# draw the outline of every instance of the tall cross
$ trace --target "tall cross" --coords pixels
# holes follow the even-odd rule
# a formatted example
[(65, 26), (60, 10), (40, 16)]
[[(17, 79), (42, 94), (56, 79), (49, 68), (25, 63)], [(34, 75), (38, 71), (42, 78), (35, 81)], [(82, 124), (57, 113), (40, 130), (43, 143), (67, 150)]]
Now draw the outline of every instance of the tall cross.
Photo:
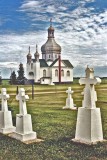
[(95, 102), (97, 101), (97, 94), (95, 90), (94, 85), (98, 84), (96, 83), (101, 83), (101, 79), (99, 78), (92, 78), (94, 79), (88, 78), (81, 78), (79, 81), (80, 85), (85, 84), (84, 92), (82, 92), (84, 96), (83, 105), (83, 107), (88, 108), (95, 108), (96, 106)]
[(30, 45), (29, 47), (29, 54), (30, 52)]
[(26, 102), (29, 98), (29, 96), (27, 95), (25, 95), (25, 91), (24, 88), (20, 88), (19, 90), (19, 94), (16, 96), (16, 100), (20, 101), (19, 102), (19, 113), (23, 115), (27, 114)]
[(7, 101), (10, 97), (9, 94), (6, 93), (6, 88), (2, 88), (1, 91), (0, 98), (2, 101), (2, 105), (1, 110), (4, 111), (8, 111)]
[(52, 26), (52, 18), (50, 18), (50, 26)]
[(71, 87), (68, 87), (68, 90), (65, 92), (68, 93), (68, 98), (71, 98), (71, 96), (73, 92), (71, 89)]
[(36, 43), (36, 52), (38, 52), (38, 45)]

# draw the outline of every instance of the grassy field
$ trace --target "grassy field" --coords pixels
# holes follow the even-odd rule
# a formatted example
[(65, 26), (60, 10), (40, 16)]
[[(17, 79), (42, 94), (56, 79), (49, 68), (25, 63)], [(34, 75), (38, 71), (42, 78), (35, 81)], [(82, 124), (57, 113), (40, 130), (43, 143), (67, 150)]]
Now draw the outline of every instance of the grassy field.
[[(30, 97), (30, 99), (27, 103), (27, 107), (28, 111), (32, 116), (33, 128), (37, 133), (38, 138), (43, 139), (43, 142), (30, 144), (27, 145), (21, 142), (2, 134), (0, 134), (0, 160), (107, 160), (107, 142), (99, 143), (96, 145), (92, 145), (90, 146), (82, 144), (78, 144), (71, 141), (75, 136), (76, 119), (77, 115), (77, 111), (62, 110), (62, 108), (65, 104), (65, 102), (67, 95), (65, 92), (68, 86), (71, 86), (74, 91), (73, 97), (74, 99), (74, 103), (78, 106), (76, 107), (81, 107), (82, 100), (83, 98), (81, 94), (83, 90), (83, 86), (81, 86), (77, 83), (76, 79), (73, 84), (65, 85), (48, 86), (42, 85), (35, 85), (34, 87), (35, 93), (33, 101), (31, 95), (31, 86), (18, 86), (25, 88), (26, 92)], [(104, 135), (104, 139), (107, 139), (107, 84), (104, 78), (101, 85), (97, 85), (96, 88), (98, 95), (97, 107), (101, 108), (102, 119)], [(8, 102), (9, 107), (11, 107), (12, 111), (14, 126), (16, 119), (16, 115), (19, 111), (18, 103), (15, 99), (16, 91), (16, 86), (11, 86), (7, 83), (3, 83), (1, 87), (6, 87), (9, 94), (10, 94), (10, 98)], [(48, 92), (43, 94), (42, 92)], [(49, 93), (52, 91), (54, 93)]]

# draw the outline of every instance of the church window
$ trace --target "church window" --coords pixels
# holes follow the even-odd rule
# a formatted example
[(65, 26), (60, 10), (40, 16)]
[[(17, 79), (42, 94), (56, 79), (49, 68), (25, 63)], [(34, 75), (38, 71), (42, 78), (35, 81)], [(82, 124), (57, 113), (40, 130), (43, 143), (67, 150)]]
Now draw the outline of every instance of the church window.
[(46, 77), (46, 70), (43, 70), (43, 77)]
[(68, 69), (67, 74), (68, 78), (70, 75), (70, 71)]
[(50, 59), (50, 54), (49, 57)]
[(55, 73), (55, 77), (59, 76), (58, 75), (58, 70), (56, 68)]
[(31, 76), (34, 76), (34, 73), (33, 72), (29, 72), (30, 77)]
[(63, 78), (64, 74), (64, 70), (61, 70), (61, 75)]

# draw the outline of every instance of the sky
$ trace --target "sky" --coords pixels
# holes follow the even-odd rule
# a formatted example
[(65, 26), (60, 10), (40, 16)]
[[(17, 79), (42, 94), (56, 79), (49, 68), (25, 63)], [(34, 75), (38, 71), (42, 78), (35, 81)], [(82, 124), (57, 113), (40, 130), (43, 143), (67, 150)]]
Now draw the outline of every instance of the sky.
[(0, 70), (2, 77), (7, 78), (10, 76), (11, 71), (18, 70), (19, 63), (22, 62), (25, 67), (26, 62), (26, 58), (28, 51), (29, 46), (31, 46), (31, 53), (33, 57), (36, 49), (36, 43), (38, 46), (38, 50), (41, 55), (41, 46), (46, 42), (47, 38), (47, 30), (50, 24), (50, 18), (52, 18), (52, 22), (55, 29), (55, 38), (57, 43), (61, 46), (62, 50), (61, 54), (63, 59), (67, 59), (71, 62), (74, 67), (74, 77), (80, 76), (84, 76), (85, 72), (84, 71), (87, 65), (94, 68), (95, 72), (95, 76), (107, 76), (107, 0), (14, 0), (0, 0)]

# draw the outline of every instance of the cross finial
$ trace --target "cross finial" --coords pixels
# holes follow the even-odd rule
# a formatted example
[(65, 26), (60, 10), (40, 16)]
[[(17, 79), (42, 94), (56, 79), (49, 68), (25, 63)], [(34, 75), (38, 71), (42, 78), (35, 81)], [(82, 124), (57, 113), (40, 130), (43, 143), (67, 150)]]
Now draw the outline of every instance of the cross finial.
[(52, 18), (50, 18), (50, 26), (52, 26)]
[(38, 52), (38, 45), (36, 43), (36, 52)]
[(29, 47), (29, 54), (30, 52), (30, 45)]

